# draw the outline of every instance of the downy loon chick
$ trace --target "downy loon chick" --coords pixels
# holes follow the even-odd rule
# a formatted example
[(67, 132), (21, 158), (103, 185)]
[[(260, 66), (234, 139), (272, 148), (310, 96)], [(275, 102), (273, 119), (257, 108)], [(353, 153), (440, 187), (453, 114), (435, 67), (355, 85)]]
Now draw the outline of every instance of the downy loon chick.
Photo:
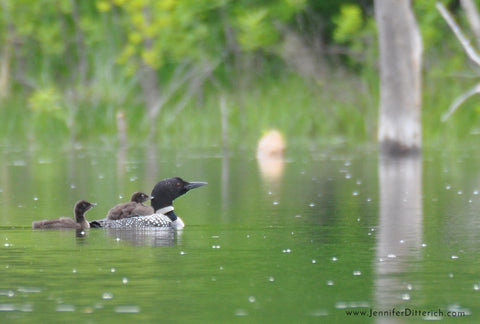
[(129, 202), (118, 204), (110, 209), (107, 215), (107, 220), (116, 220), (130, 217), (151, 215), (155, 212), (152, 206), (147, 206), (142, 203), (149, 200), (154, 197), (152, 197), (142, 192), (133, 193)]
[(65, 229), (69, 228), (74, 229), (85, 229), (90, 227), (89, 223), (85, 217), (85, 213), (96, 205), (95, 203), (91, 203), (85, 200), (80, 200), (75, 204), (74, 209), (75, 220), (67, 217), (61, 217), (58, 219), (35, 221), (31, 224), (33, 229)]
[(185, 226), (182, 220), (174, 213), (173, 200), (183, 195), (192, 189), (206, 185), (208, 182), (189, 182), (177, 177), (160, 180), (154, 187), (151, 194), (151, 205), (155, 213), (151, 215), (131, 217), (114, 220), (106, 219), (94, 221), (90, 223), (91, 227), (116, 228), (135, 228), (158, 227), (165, 227), (169, 228), (180, 229)]

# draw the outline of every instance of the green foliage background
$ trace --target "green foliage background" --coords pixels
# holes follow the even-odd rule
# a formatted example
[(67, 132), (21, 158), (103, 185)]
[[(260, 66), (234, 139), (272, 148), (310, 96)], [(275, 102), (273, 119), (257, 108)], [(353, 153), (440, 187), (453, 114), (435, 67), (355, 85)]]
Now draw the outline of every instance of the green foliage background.
[[(273, 127), (281, 129), (290, 143), (308, 146), (324, 143), (341, 143), (375, 142), (376, 132), (378, 93), (376, 26), (373, 15), (373, 1), (333, 1), (283, 0), (279, 1), (221, 0), (198, 1), (190, 0), (102, 0), (90, 1), (68, 0), (3, 0), (0, 5), (0, 140), (4, 145), (18, 143), (70, 145), (79, 142), (92, 142), (116, 145), (118, 136), (117, 114), (124, 114), (129, 144), (145, 143), (152, 126), (157, 129), (153, 141), (159, 145), (251, 147), (264, 130)], [(479, 126), (478, 98), (472, 98), (444, 124), (439, 119), (454, 98), (475, 84), (478, 74), (434, 6), (434, 1), (416, 0), (414, 8), (424, 41), (424, 103), (423, 107), (424, 141), (428, 144), (474, 140)], [(144, 86), (145, 70), (155, 71), (157, 98), (164, 101), (157, 119), (149, 115)], [(464, 15), (456, 1), (445, 1), (463, 26), (468, 29)], [(229, 141), (222, 140), (220, 100), (226, 103), (227, 124), (223, 126)], [(195, 78), (203, 72), (204, 78)]]

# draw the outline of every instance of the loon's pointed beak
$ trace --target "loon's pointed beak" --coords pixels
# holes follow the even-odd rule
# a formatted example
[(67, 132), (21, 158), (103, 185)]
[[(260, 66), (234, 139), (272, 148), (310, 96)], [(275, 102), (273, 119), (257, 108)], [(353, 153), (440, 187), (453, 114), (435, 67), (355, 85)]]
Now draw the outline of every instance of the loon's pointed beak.
[(183, 187), (188, 190), (189, 190), (203, 186), (208, 184), (208, 182), (186, 182), (185, 186)]

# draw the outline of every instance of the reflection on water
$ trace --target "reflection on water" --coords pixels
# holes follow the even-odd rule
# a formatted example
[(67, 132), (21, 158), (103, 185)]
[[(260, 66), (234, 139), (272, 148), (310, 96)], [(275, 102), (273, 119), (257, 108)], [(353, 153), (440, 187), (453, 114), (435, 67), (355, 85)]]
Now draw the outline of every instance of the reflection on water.
[[(422, 218), (423, 214), (422, 205), (422, 161), (421, 156), (405, 157), (397, 157), (381, 156), (379, 160), (379, 184), (380, 194), (379, 219), (377, 239), (375, 267), (375, 293), (377, 310), (388, 310), (401, 304), (408, 305), (410, 298), (410, 292), (413, 287), (411, 283), (405, 282), (401, 275), (414, 269), (412, 264), (421, 259), (422, 235)], [(392, 322), (392, 319), (379, 318), (378, 322)]]
[(181, 237), (183, 231), (179, 230), (179, 231), (169, 228), (149, 228), (127, 229), (123, 229), (107, 228), (106, 233), (113, 238), (118, 241), (123, 240), (135, 245), (160, 246), (172, 246), (176, 244)]
[(281, 182), (284, 172), (284, 168), (285, 160), (284, 156), (286, 148), (285, 141), (281, 133), (277, 130), (269, 130), (260, 140), (258, 144), (256, 156), (259, 170), (264, 182), (274, 190), (279, 191)]

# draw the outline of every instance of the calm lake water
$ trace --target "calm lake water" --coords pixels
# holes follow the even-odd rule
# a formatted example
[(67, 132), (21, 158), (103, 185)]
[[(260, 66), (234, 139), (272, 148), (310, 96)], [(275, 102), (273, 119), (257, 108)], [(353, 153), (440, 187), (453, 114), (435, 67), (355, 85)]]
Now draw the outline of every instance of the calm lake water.
[[(123, 152), (78, 147), (71, 151), (35, 151), (2, 147), (0, 153), (0, 323), (65, 322), (112, 322), (219, 323), (242, 322), (264, 323), (373, 322), (383, 323), (432, 320), (447, 322), (478, 322), (480, 318), (480, 219), (478, 212), (480, 205), (480, 157), (472, 150), (451, 152), (425, 151), (422, 158), (393, 160), (379, 158), (376, 151), (366, 148), (351, 150), (334, 147), (288, 152), (286, 161), (268, 161), (260, 166), (249, 151), (224, 154), (214, 149), (183, 152), (163, 150), (156, 152), (133, 149)], [(110, 207), (127, 200), (135, 190), (150, 192), (157, 180), (178, 175), (190, 181), (209, 181), (208, 186), (193, 190), (175, 201), (176, 212), (187, 224), (183, 231), (158, 230), (133, 232), (90, 229), (82, 236), (68, 230), (31, 230), (32, 220), (72, 216), (73, 203), (83, 198), (99, 204), (86, 215), (89, 220), (103, 218)], [(463, 319), (451, 317), (465, 315)]]

